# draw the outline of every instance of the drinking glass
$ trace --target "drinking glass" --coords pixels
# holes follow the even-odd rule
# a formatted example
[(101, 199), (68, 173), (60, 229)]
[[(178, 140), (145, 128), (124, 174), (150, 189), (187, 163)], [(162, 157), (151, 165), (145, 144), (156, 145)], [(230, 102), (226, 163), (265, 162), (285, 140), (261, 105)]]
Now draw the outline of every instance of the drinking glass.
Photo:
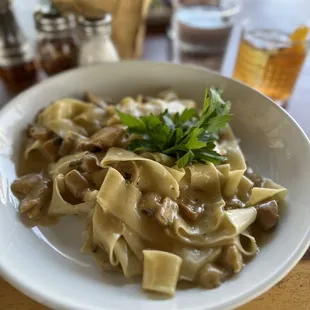
[(172, 0), (173, 8), (172, 27), (171, 35), (173, 40), (172, 53), (174, 62), (190, 62), (198, 64), (204, 64), (208, 67), (219, 67), (233, 26), (240, 11), (242, 2), (241, 0)]
[(295, 32), (292, 28), (290, 33), (277, 28), (268, 28), (268, 22), (247, 19), (244, 23), (238, 54), (233, 75), (233, 77), (243, 82), (265, 94), (280, 105), (286, 107), (288, 101), (300, 72), (308, 51), (310, 41), (306, 39), (308, 30), (307, 26), (299, 26)]

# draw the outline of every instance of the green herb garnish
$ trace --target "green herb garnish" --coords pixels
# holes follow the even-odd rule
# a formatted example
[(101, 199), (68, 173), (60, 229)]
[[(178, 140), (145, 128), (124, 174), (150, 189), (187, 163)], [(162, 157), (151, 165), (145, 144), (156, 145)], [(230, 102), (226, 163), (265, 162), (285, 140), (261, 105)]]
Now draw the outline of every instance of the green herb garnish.
[(157, 116), (153, 115), (145, 116), (138, 118), (118, 111), (121, 122), (128, 127), (129, 133), (137, 134), (139, 137), (130, 142), (129, 149), (135, 152), (159, 152), (177, 158), (176, 164), (180, 168), (184, 167), (188, 164), (194, 162), (213, 163), (217, 164), (225, 162), (227, 159), (214, 151), (215, 145), (215, 141), (219, 139), (218, 134), (220, 130), (224, 128), (231, 117), (230, 110), (231, 104), (222, 100), (220, 90), (214, 88), (206, 89), (202, 113), (198, 115), (196, 109), (186, 109), (181, 114), (177, 113), (173, 115), (166, 111)]

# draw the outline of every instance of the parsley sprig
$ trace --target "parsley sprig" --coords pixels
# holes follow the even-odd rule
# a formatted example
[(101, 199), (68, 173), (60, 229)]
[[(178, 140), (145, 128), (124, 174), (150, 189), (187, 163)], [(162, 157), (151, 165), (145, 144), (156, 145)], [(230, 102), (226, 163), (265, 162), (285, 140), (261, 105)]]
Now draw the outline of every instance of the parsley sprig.
[(215, 146), (215, 141), (219, 139), (218, 134), (225, 126), (231, 117), (230, 110), (231, 105), (230, 102), (225, 102), (221, 97), (221, 90), (211, 87), (212, 88), (206, 89), (203, 108), (199, 116), (196, 109), (186, 109), (180, 114), (169, 114), (167, 110), (159, 115), (150, 115), (137, 118), (129, 114), (125, 114), (118, 110), (118, 114), (122, 123), (128, 127), (129, 133), (136, 134), (137, 138), (133, 139), (129, 145), (129, 149), (135, 152), (159, 152), (177, 158), (176, 164), (180, 169), (190, 163), (196, 162), (220, 164), (228, 160), (219, 154), (214, 150)]

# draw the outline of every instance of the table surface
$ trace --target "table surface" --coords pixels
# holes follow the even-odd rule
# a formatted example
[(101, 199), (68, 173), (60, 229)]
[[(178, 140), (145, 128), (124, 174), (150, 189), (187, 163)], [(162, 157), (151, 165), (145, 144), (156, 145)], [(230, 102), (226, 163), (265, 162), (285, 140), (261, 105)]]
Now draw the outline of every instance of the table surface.
[[(285, 278), (269, 291), (238, 310), (258, 310), (262, 309), (285, 310), (293, 309), (296, 310), (310, 310), (310, 248), (303, 258), (295, 268)], [(299, 22), (310, 17), (310, 0), (245, 0), (243, 16), (247, 16), (255, 14), (256, 18), (263, 17), (272, 17), (278, 10), (280, 4), (284, 22), (289, 21), (292, 23), (296, 22), (297, 17)], [(300, 125), (308, 136), (310, 136), (310, 122), (307, 121), (310, 116), (310, 55), (305, 63), (302, 71), (296, 85), (294, 92), (289, 102), (288, 111)], [(0, 309), (15, 310), (42, 310), (47, 308), (33, 301), (19, 292), (2, 279), (0, 277)], [(145, 60), (160, 61), (170, 61), (170, 43), (163, 29), (152, 30), (148, 32), (144, 44), (144, 53), (142, 58)], [(15, 0), (14, 7), (19, 22), (28, 36), (34, 38), (34, 30), (31, 12), (37, 0)], [(221, 70), (221, 73), (227, 76), (231, 76), (237, 51), (240, 34), (240, 29), (236, 26), (232, 34), (227, 50)], [(8, 102), (15, 94), (11, 92), (0, 82), (0, 106)], [(281, 21), (278, 17), (275, 21)]]

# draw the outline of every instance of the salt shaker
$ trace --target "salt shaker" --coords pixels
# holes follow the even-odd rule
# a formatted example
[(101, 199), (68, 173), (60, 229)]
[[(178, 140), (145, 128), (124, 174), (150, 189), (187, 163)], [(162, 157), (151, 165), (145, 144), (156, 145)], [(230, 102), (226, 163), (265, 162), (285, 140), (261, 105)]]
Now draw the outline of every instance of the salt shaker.
[(111, 39), (111, 14), (106, 13), (104, 17), (100, 18), (94, 18), (78, 17), (78, 30), (80, 41), (80, 46), (79, 57), (78, 61), (80, 66), (85, 66), (102, 63), (103, 62), (113, 62), (119, 60), (119, 56), (117, 51)]
[(20, 28), (11, 9), (10, 2), (8, 1), (1, 1), (0, 4), (0, 77), (12, 91), (20, 91), (34, 83), (36, 81), (37, 73), (34, 57), (34, 51), (32, 46)]
[(52, 5), (44, 5), (34, 13), (34, 17), (37, 34), (37, 48), (40, 65), (47, 75), (51, 75), (77, 66), (78, 46), (77, 39), (74, 32), (74, 29), (76, 25), (75, 19), (73, 15), (66, 15), (62, 16)]

